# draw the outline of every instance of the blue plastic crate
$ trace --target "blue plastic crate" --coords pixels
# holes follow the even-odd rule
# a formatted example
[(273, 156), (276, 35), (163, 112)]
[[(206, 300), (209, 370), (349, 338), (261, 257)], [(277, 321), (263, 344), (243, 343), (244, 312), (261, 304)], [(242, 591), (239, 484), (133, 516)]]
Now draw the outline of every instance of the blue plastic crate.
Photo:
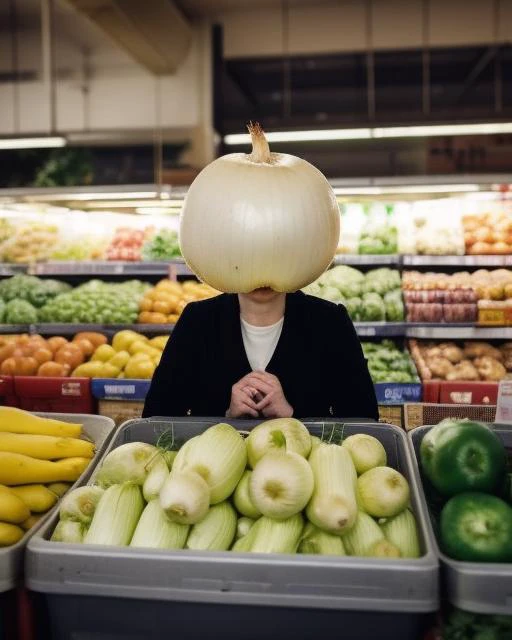
[(375, 383), (374, 386), (378, 404), (383, 405), (399, 405), (408, 402), (420, 402), (422, 399), (422, 387), (421, 383)]
[(143, 401), (147, 395), (151, 382), (150, 380), (136, 379), (107, 379), (97, 378), (92, 380), (92, 392), (94, 397), (101, 400), (122, 400)]

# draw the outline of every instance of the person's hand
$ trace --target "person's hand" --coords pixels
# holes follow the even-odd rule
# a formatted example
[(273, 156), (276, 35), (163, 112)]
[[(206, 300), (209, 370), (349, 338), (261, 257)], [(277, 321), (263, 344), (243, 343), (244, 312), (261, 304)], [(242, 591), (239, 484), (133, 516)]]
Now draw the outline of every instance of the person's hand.
[(255, 418), (259, 418), (259, 413), (256, 404), (263, 398), (248, 380), (250, 373), (236, 383), (232, 388), (230, 407), (226, 413), (226, 417), (231, 418), (238, 418), (246, 416), (251, 416)]
[(278, 378), (272, 374), (262, 371), (255, 371), (244, 377), (244, 384), (251, 389), (255, 389), (257, 393), (252, 395), (255, 405), (256, 410), (265, 417), (270, 418), (281, 418), (293, 416), (293, 409), (285, 397), (282, 387)]

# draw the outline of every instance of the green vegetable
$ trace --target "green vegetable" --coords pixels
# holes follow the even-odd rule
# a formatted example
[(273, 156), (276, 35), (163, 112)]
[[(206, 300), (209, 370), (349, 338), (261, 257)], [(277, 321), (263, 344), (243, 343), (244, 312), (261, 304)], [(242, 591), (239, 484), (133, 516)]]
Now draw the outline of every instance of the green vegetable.
[(167, 518), (157, 499), (153, 499), (146, 506), (139, 520), (130, 543), (131, 547), (142, 547), (166, 549), (180, 549), (184, 548), (189, 532), (189, 526), (172, 522)]
[(248, 551), (258, 553), (287, 553), (292, 554), (296, 552), (301, 536), (304, 523), (300, 514), (296, 514), (290, 518), (283, 520), (275, 520), (265, 517), (261, 517), (251, 528), (248, 534), (235, 543), (235, 546), (239, 545), (237, 550), (243, 550), (244, 545), (249, 544)]
[(30, 303), (25, 300), (19, 299), (15, 299), (10, 301), (5, 305), (4, 322), (8, 324), (32, 324), (37, 323), (38, 319), (37, 310)]
[(504, 615), (493, 615), (477, 614), (459, 610), (453, 609), (445, 616), (442, 631), (443, 640), (512, 640), (512, 615), (508, 616)]
[(147, 261), (151, 261), (166, 260), (181, 256), (179, 241), (177, 232), (173, 230), (164, 229), (161, 230), (143, 244), (141, 251), (142, 260)]
[(384, 302), (378, 293), (365, 293), (362, 298), (361, 317), (362, 321), (376, 322), (385, 320), (385, 309)]
[(388, 519), (380, 525), (387, 540), (400, 550), (401, 557), (414, 558), (420, 557), (420, 547), (416, 520), (413, 514), (409, 509), (406, 509), (395, 517)]
[(444, 552), (449, 556), (457, 560), (477, 562), (512, 562), (512, 508), (502, 500), (494, 496), (476, 492), (474, 493), (463, 493), (450, 499), (442, 510), (440, 523), (441, 543)]
[(198, 523), (192, 526), (185, 548), (199, 550), (214, 550), (221, 551), (228, 550), (231, 546), (235, 538), (237, 527), (237, 516), (235, 511), (231, 505), (225, 501), (211, 507), (205, 517)]
[(349, 555), (365, 557), (398, 557), (400, 554), (397, 548), (391, 543), (386, 541), (384, 534), (379, 526), (372, 517), (362, 511), (358, 511), (356, 520), (354, 526), (345, 533), (342, 538), (345, 547)]
[(298, 550), (299, 553), (304, 554), (329, 555), (346, 555), (342, 539), (340, 536), (335, 535), (325, 532), (308, 522), (304, 528)]
[(78, 544), (83, 542), (84, 537), (87, 531), (87, 527), (83, 523), (67, 520), (61, 520), (57, 525), (51, 537), (51, 541), (70, 543)]
[(84, 538), (84, 543), (89, 544), (116, 545), (124, 546), (129, 545), (144, 507), (144, 503), (140, 487), (133, 483), (127, 482), (125, 483), (111, 486), (103, 493), (97, 506), (90, 526)]
[(90, 523), (94, 515), (98, 503), (104, 492), (103, 488), (96, 486), (79, 487), (68, 493), (62, 499), (59, 514), (61, 520), (67, 520), (80, 522), (86, 525)]
[(458, 420), (448, 419), (433, 427), (423, 438), (420, 449), (421, 464), (423, 473), (436, 489), (445, 496), (452, 496), (465, 491), (474, 491), (495, 492), (504, 480), (506, 457), (505, 449), (499, 438), (484, 424), (467, 420)]

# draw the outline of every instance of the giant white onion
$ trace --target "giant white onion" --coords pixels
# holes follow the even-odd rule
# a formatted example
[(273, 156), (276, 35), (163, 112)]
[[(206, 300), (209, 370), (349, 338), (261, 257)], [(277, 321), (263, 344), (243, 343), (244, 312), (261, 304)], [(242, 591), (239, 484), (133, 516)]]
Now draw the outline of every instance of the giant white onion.
[(307, 161), (288, 154), (271, 153), (260, 125), (249, 125), (254, 150), (250, 154), (234, 153), (218, 158), (201, 171), (190, 187), (185, 202), (181, 221), (180, 236), (181, 249), (186, 262), (199, 278), (221, 292), (246, 293), (262, 287), (268, 287), (280, 292), (295, 291), (311, 283), (325, 271), (334, 256), (339, 238), (339, 209), (332, 189), (323, 174)]

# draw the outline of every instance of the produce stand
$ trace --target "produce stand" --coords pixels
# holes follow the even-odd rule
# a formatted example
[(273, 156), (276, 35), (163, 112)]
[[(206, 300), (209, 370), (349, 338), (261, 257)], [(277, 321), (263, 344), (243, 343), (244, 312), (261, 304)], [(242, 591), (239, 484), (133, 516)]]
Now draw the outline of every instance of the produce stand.
[[(394, 426), (363, 423), (345, 424), (345, 433), (367, 433), (378, 437), (386, 449), (390, 465), (400, 470), (410, 482), (412, 506), (418, 519), (423, 556), (417, 559), (387, 560), (350, 557), (336, 557), (242, 554), (222, 552), (158, 551), (97, 546), (93, 548), (50, 542), (48, 538), (57, 520), (56, 515), (32, 540), (27, 551), (26, 580), (29, 589), (44, 594), (50, 612), (51, 628), (57, 638), (121, 636), (125, 634), (137, 639), (166, 637), (170, 629), (175, 637), (202, 638), (214, 629), (216, 636), (230, 638), (274, 638), (278, 628), (285, 628), (287, 637), (316, 638), (337, 628), (343, 631), (343, 637), (351, 640), (375, 637), (376, 629), (381, 638), (417, 638), (438, 606), (437, 561), (431, 546), (431, 532), (424, 524), (426, 513), (423, 500), (417, 489), (417, 479), (404, 433)], [(108, 450), (127, 442), (140, 441), (155, 443), (160, 435), (172, 428), (179, 443), (199, 433), (216, 420), (172, 419), (131, 420), (117, 430)], [(319, 435), (330, 422), (307, 422), (310, 431)], [(233, 422), (238, 429), (249, 430), (257, 423), (249, 421)]]
[[(7, 634), (2, 638), (2, 620), (11, 634), (16, 626), (16, 611), (20, 602), (25, 616), (32, 615), (27, 604), (26, 596), (20, 588), (23, 576), (23, 569), (24, 551), (29, 540), (52, 516), (58, 509), (58, 501), (54, 508), (44, 515), (39, 522), (28, 531), (18, 543), (8, 547), (0, 548), (0, 640), (10, 640), (15, 636)], [(105, 451), (114, 430), (114, 424), (111, 419), (100, 416), (63, 413), (37, 413), (37, 415), (67, 422), (83, 424), (83, 435), (95, 443), (96, 453), (85, 471), (72, 487), (78, 486), (88, 481), (98, 461)]]
[[(445, 592), (444, 596), (457, 608), (470, 612), (488, 614), (510, 615), (512, 608), (512, 565), (508, 563), (487, 563), (463, 562), (454, 560), (445, 555), (440, 549), (430, 520), (427, 525), (434, 540), (436, 553), (440, 559)], [(423, 426), (409, 432), (408, 436), (411, 447), (415, 455), (414, 464), (417, 476), (420, 477), (418, 463), (420, 444), (432, 426)], [(508, 450), (512, 447), (512, 430), (508, 426), (493, 424), (492, 428)]]

